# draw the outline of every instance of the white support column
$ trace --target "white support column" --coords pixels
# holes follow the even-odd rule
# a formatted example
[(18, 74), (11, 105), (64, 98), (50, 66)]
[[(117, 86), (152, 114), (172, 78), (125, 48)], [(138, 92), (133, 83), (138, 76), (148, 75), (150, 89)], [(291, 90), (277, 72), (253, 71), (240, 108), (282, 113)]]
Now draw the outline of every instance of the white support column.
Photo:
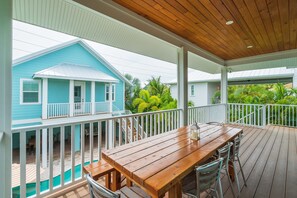
[(95, 100), (95, 83), (93, 80), (91, 83), (91, 111), (93, 116), (96, 112), (94, 111), (96, 111)]
[(11, 177), (12, 153), (11, 148), (12, 136), (11, 132), (12, 98), (12, 0), (0, 0), (0, 22), (1, 26), (0, 35), (0, 110), (0, 162), (0, 197), (11, 197)]
[(178, 100), (178, 108), (181, 108), (182, 110), (180, 118), (180, 126), (186, 126), (188, 123), (188, 51), (183, 47), (182, 46), (178, 52), (178, 61), (177, 70), (177, 74)]
[(221, 104), (225, 104), (225, 110), (224, 114), (225, 113), (224, 117), (225, 117), (224, 121), (226, 124), (228, 120), (227, 119), (228, 110), (227, 106), (228, 100), (228, 72), (227, 67), (223, 67), (221, 70)]
[(294, 69), (293, 82), (293, 88), (295, 88), (296, 90), (297, 86), (297, 68)]
[(48, 159), (47, 155), (48, 157), (47, 153), (48, 147), (47, 129), (42, 129), (42, 168), (47, 168), (47, 157)]
[(48, 79), (46, 78), (45, 77), (42, 81), (42, 119), (47, 119), (48, 117)]
[(225, 67), (221, 69), (221, 102), (222, 104), (226, 104), (228, 101), (228, 94), (227, 90), (228, 86), (228, 77), (227, 68)]
[(112, 101), (113, 103), (112, 96), (112, 83), (109, 83), (109, 109), (111, 113), (112, 111), (112, 106), (113, 108)]
[(74, 113), (74, 80), (70, 80), (69, 83), (69, 111), (70, 117), (73, 117)]

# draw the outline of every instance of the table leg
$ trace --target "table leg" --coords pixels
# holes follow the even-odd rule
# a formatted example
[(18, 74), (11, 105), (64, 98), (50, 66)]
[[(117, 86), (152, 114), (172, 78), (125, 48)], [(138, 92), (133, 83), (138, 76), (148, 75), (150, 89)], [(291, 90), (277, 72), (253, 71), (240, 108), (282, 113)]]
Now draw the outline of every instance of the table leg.
[(127, 187), (131, 187), (132, 185), (132, 181), (130, 179), (126, 178), (126, 185)]
[(121, 187), (121, 176), (120, 172), (119, 172), (116, 170), (112, 172), (112, 184), (111, 189), (114, 191), (119, 190)]
[(106, 188), (111, 189), (111, 173), (107, 173), (105, 176), (105, 184)]
[(181, 182), (177, 182), (176, 184), (169, 189), (168, 194), (168, 198), (180, 198), (182, 197)]

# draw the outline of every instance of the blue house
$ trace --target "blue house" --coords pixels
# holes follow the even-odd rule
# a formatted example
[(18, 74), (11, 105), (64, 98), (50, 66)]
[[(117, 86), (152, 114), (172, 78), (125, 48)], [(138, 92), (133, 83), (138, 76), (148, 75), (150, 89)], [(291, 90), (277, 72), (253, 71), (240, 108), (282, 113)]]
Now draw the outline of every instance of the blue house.
[(27, 56), (14, 61), (13, 72), (13, 105), (12, 122), (13, 126), (45, 123), (52, 122), (48, 120), (63, 118), (68, 118), (85, 115), (93, 115), (104, 114), (109, 117), (111, 112), (124, 110), (124, 97), (125, 83), (130, 83), (110, 64), (87, 44), (81, 40), (75, 40)]
[[(117, 111), (123, 111), (125, 107), (124, 99), (125, 83), (130, 83), (117, 70), (87, 44), (81, 40), (74, 40), (27, 56), (14, 61), (13, 68), (13, 91), (12, 122), (13, 127), (33, 125), (39, 125), (65, 122), (73, 120), (78, 121), (85, 119), (90, 116), (97, 118), (104, 118), (112, 116), (112, 112)], [(78, 125), (75, 129), (76, 150), (79, 150), (80, 142), (80, 126)], [(19, 143), (19, 138), (14, 138), (13, 147), (18, 147)], [(49, 130), (43, 130), (43, 141), (47, 142), (46, 137)], [(65, 139), (70, 131), (65, 130)], [(27, 144), (30, 139), (30, 135), (27, 135)], [(60, 131), (54, 131), (55, 134)]]

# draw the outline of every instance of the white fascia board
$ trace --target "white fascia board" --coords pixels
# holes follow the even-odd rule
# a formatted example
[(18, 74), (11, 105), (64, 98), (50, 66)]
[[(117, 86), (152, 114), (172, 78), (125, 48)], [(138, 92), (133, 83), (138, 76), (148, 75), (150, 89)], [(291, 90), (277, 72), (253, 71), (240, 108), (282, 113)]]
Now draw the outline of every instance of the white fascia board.
[(135, 28), (147, 34), (159, 39), (164, 42), (164, 41), (178, 48), (183, 47), (188, 51), (190, 51), (195, 54), (220, 65), (224, 65), (225, 61), (219, 57), (201, 48), (187, 40), (160, 26), (131, 11), (128, 9), (112, 1), (91, 1), (79, 0), (69, 1), (72, 2), (77, 2), (77, 3), (100, 13), (112, 19), (122, 23), (127, 26)]
[[(285, 74), (280, 74), (268, 75), (254, 76), (236, 77), (229, 77), (228, 80), (229, 82), (236, 81), (242, 81), (251, 80), (249, 81), (258, 80), (272, 80), (276, 79), (291, 78), (294, 76), (294, 73), (289, 73)], [(188, 83), (197, 83), (214, 82), (219, 82), (222, 80), (219, 78), (215, 78), (213, 79), (209, 79), (201, 80), (197, 79), (197, 80), (188, 81)], [(176, 82), (170, 82), (165, 84), (171, 85), (175, 85), (178, 83)]]
[(89, 81), (102, 82), (119, 83), (119, 81), (117, 80), (100, 79), (86, 78), (69, 77), (58, 76), (44, 75), (40, 74), (36, 74), (32, 77), (35, 78), (42, 78), (55, 79), (72, 80)]
[[(259, 55), (248, 57), (236, 59), (228, 60), (225, 61), (225, 66), (232, 68), (236, 66), (251, 64), (252, 64), (269, 61), (275, 61), (283, 59), (297, 58), (297, 49), (292, 49), (294, 50), (289, 50), (278, 52), (271, 53)], [(264, 68), (260, 68), (258, 69), (262, 69)], [(249, 70), (251, 69), (246, 69)]]

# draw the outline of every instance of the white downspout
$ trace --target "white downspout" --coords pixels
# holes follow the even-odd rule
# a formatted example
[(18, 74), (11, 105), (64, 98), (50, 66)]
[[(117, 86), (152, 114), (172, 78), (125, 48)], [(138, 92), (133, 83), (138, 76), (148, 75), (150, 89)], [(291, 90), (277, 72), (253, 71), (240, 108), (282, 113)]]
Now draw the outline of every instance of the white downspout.
[(95, 101), (95, 81), (92, 81), (91, 84), (91, 112), (93, 116), (96, 112), (96, 108), (95, 104), (96, 106)]
[(70, 80), (69, 83), (69, 113), (70, 115), (68, 116), (73, 117), (74, 115), (74, 80)]
[[(114, 129), (113, 125), (113, 121), (111, 120), (109, 120), (108, 128), (109, 136), (108, 134), (109, 140), (108, 139), (109, 143), (109, 148), (112, 148), (115, 132), (112, 130)], [(112, 83), (109, 83), (109, 109), (109, 110), (112, 115), (112, 105), (113, 107), (112, 102), (113, 102), (112, 97)]]
[(47, 119), (48, 117), (48, 80), (47, 78), (43, 78), (42, 83), (42, 119)]

